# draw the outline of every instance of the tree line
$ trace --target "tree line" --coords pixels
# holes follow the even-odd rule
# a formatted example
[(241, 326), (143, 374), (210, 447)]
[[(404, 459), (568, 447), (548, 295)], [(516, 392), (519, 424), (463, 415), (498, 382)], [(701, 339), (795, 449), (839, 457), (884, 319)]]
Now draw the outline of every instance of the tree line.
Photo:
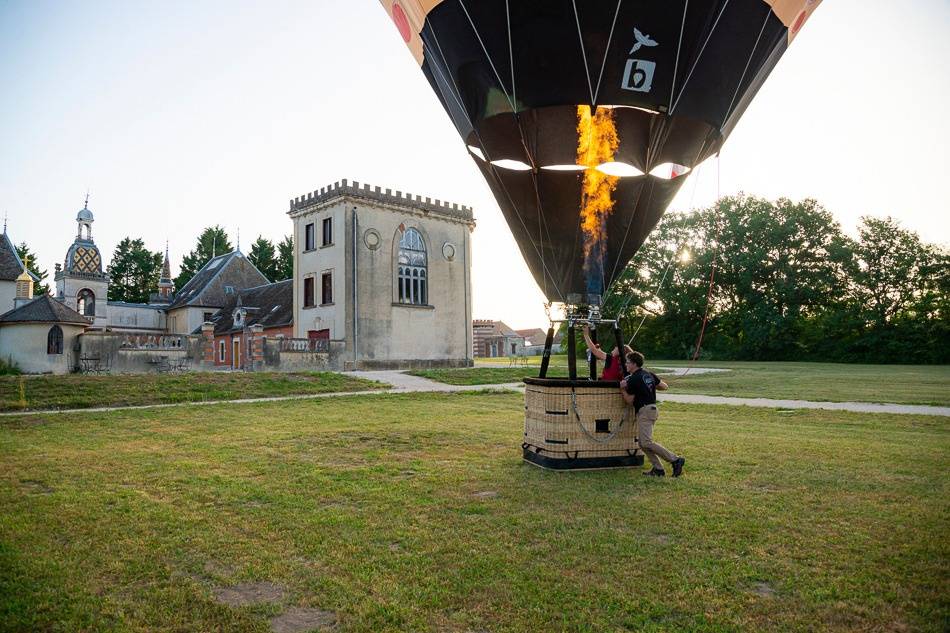
[(703, 359), (778, 360), (889, 363), (950, 363), (950, 256), (945, 248), (925, 241), (890, 218), (863, 217), (854, 238), (846, 235), (830, 213), (815, 201), (768, 200), (746, 195), (724, 197), (708, 209), (666, 214), (605, 300), (604, 313), (619, 317), (628, 338), (637, 331), (634, 346), (655, 358), (693, 358), (705, 316), (707, 321), (700, 352)]
[[(116, 246), (107, 269), (110, 277), (109, 300), (136, 303), (146, 303), (158, 290), (164, 259), (163, 253), (149, 250), (143, 239), (126, 237)], [(232, 251), (233, 247), (226, 232), (221, 226), (215, 225), (204, 229), (198, 237), (194, 248), (183, 258), (179, 274), (174, 278), (175, 290), (179, 290), (212, 258)], [(248, 258), (269, 281), (277, 281), (290, 278), (293, 273), (293, 240), (290, 234), (275, 244), (260, 235), (253, 243)], [(49, 294), (50, 287), (46, 280), (48, 276), (47, 270), (39, 268), (36, 257), (24, 241), (15, 247), (18, 254), (40, 281), (34, 285), (34, 295)]]

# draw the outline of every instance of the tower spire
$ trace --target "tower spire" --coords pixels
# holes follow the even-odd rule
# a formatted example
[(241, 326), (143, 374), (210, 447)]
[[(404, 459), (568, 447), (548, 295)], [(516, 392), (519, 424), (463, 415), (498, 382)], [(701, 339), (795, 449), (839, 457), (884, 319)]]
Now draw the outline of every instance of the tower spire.
[(163, 263), (162, 271), (158, 286), (159, 294), (159, 300), (163, 302), (167, 302), (171, 300), (174, 288), (174, 284), (171, 278), (170, 271), (170, 262), (168, 241), (166, 238), (166, 244), (165, 255)]

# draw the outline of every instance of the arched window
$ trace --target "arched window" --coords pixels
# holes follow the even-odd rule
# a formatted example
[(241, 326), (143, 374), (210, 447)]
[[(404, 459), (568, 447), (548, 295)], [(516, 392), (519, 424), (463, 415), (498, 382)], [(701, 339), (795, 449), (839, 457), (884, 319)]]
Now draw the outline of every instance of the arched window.
[(413, 228), (409, 228), (404, 231), (399, 243), (397, 266), (398, 266), (398, 279), (397, 283), (398, 295), (398, 301), (402, 303), (424, 305), (428, 305), (427, 270), (427, 255), (424, 241), (419, 231)]
[(90, 289), (83, 289), (78, 293), (77, 304), (77, 311), (84, 316), (95, 316), (95, 295)]
[(63, 354), (63, 332), (59, 325), (55, 325), (48, 331), (48, 341), (47, 354)]

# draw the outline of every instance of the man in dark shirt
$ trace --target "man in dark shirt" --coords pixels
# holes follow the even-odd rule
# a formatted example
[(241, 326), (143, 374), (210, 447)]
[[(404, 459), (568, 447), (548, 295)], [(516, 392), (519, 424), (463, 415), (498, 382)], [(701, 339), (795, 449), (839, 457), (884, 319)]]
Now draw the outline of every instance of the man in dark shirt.
[(645, 361), (643, 354), (635, 351), (626, 355), (627, 370), (631, 373), (620, 383), (621, 393), (626, 403), (635, 407), (639, 443), (652, 465), (652, 470), (642, 473), (647, 476), (662, 477), (666, 475), (660, 458), (670, 462), (673, 468), (673, 476), (677, 477), (681, 475), (685, 459), (676, 455), (658, 443), (653, 441), (653, 429), (658, 417), (658, 410), (656, 404), (656, 390), (666, 390), (669, 386), (655, 374), (642, 368)]

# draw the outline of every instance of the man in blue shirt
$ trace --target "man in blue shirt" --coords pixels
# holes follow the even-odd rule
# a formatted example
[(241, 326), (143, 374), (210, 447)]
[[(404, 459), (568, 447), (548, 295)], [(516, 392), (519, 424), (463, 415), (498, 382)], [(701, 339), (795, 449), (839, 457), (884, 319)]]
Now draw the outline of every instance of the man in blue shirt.
[(672, 464), (674, 478), (681, 475), (685, 459), (676, 455), (658, 443), (653, 441), (653, 429), (658, 417), (658, 410), (656, 404), (656, 390), (666, 390), (669, 386), (655, 374), (642, 368), (646, 358), (639, 352), (634, 351), (626, 354), (626, 364), (629, 375), (620, 382), (620, 390), (625, 402), (635, 408), (639, 442), (640, 446), (652, 464), (652, 470), (642, 473), (647, 476), (662, 477), (666, 475), (660, 457)]

